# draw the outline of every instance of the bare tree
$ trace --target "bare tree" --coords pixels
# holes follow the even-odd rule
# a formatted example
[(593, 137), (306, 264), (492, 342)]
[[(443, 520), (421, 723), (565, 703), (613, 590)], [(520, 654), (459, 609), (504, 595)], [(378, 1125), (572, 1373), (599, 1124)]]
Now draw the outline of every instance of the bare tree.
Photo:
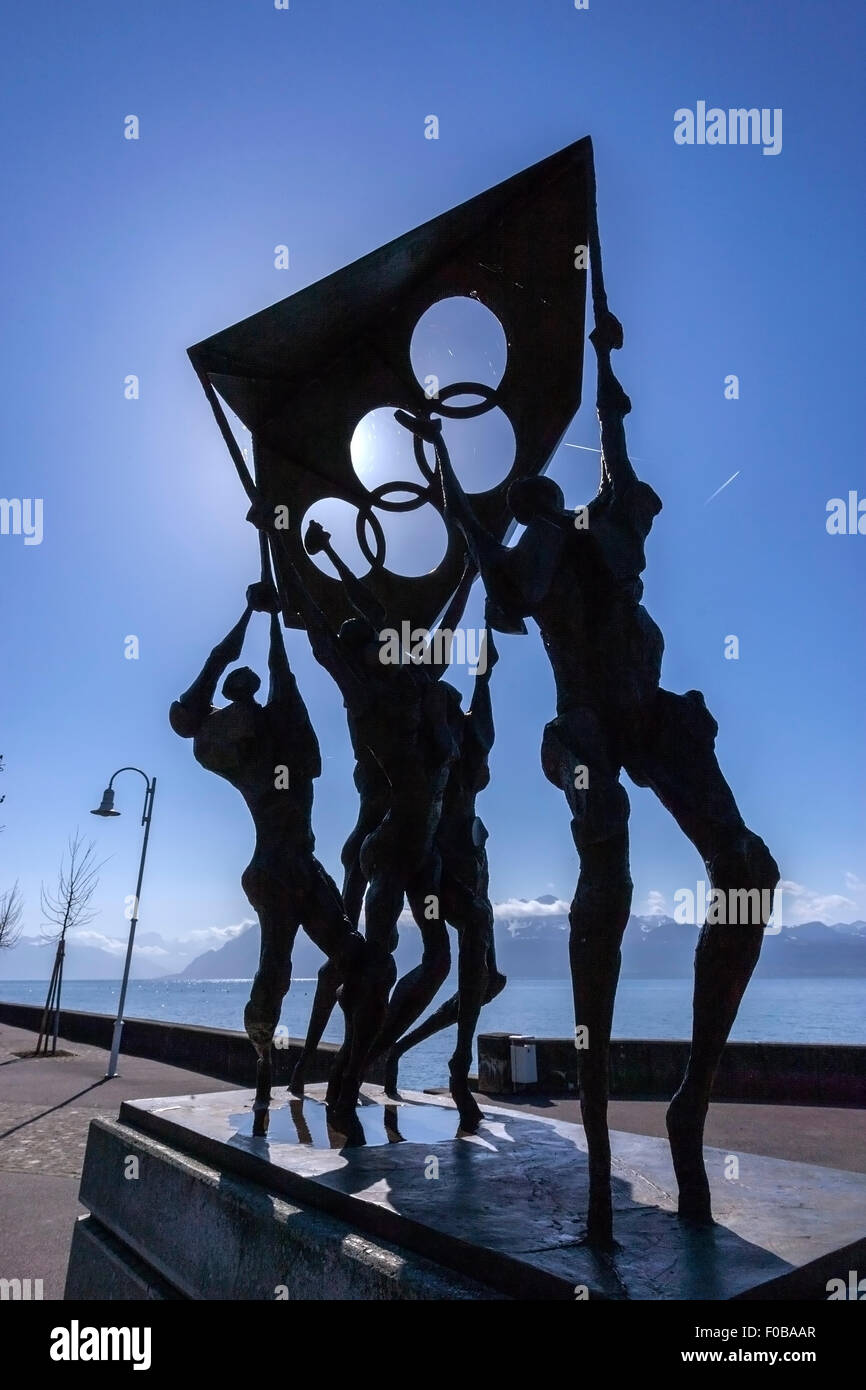
[(42, 913), (48, 930), (42, 930), (43, 940), (57, 942), (54, 965), (41, 1023), (36, 1052), (48, 1053), (50, 1036), (52, 1054), (56, 1052), (59, 1026), (60, 998), (67, 931), (90, 922), (97, 913), (89, 905), (99, 881), (98, 874), (102, 864), (94, 861), (94, 842), (85, 843), (77, 830), (67, 843), (67, 855), (61, 860), (56, 889), (50, 893), (43, 884), (41, 892)]
[[(21, 920), (23, 912), (23, 901), (17, 880), (12, 888), (0, 893), (0, 949), (15, 947), (21, 933)], [(0, 773), (5, 772), (4, 755), (0, 754)], [(5, 801), (5, 793), (0, 798), (0, 805)], [(0, 834), (6, 827), (0, 826)]]
[(9, 949), (16, 945), (21, 933), (21, 921), (23, 910), (23, 901), (17, 880), (12, 888), (0, 894), (0, 949)]

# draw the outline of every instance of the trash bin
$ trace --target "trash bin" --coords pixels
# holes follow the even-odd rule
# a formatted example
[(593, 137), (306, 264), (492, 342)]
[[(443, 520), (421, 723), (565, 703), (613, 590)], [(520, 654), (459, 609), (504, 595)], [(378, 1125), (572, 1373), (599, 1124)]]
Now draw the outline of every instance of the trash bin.
[(511, 1080), (514, 1087), (536, 1084), (538, 1079), (536, 1049), (536, 1041), (533, 1037), (521, 1036), (510, 1036), (510, 1058)]

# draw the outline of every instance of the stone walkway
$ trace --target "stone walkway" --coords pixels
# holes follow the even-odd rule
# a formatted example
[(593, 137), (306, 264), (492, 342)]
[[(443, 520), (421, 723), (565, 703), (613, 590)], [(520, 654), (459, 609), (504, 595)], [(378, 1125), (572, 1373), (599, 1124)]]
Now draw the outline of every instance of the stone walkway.
[(75, 1218), (85, 1212), (76, 1199), (90, 1121), (97, 1117), (116, 1118), (122, 1099), (233, 1089), (229, 1084), (160, 1063), (121, 1055), (119, 1075), (110, 1081), (103, 1079), (109, 1055), (101, 1049), (60, 1040), (59, 1047), (71, 1055), (53, 1058), (19, 1058), (16, 1053), (35, 1048), (36, 1034), (0, 1023), (0, 1278), (42, 1279), (45, 1299), (62, 1299), (69, 1245)]
[[(20, 1058), (15, 1054), (35, 1047), (35, 1034), (0, 1023), (0, 1278), (42, 1279), (45, 1299), (62, 1299), (69, 1245), (75, 1218), (85, 1210), (78, 1203), (78, 1186), (90, 1120), (97, 1117), (116, 1118), (121, 1100), (236, 1089), (233, 1085), (165, 1064), (121, 1055), (120, 1075), (110, 1081), (103, 1079), (109, 1055), (103, 1050), (82, 1044), (59, 1041), (67, 1056), (52, 1058)], [(750, 1152), (866, 1173), (866, 1110), (731, 1104), (711, 1106), (707, 1129), (707, 1144), (737, 1153)], [(638, 1134), (664, 1136), (664, 1103), (615, 1101), (610, 1106), (610, 1128)], [(578, 1102), (572, 1098), (550, 1100), (540, 1096), (496, 1097), (490, 1101), (569, 1121), (580, 1121)]]

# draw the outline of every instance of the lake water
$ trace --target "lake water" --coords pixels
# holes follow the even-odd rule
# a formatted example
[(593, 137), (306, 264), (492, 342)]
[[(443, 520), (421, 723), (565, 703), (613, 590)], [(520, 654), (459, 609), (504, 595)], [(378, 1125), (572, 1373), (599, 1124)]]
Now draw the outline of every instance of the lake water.
[[(758, 979), (749, 986), (732, 1034), (733, 1040), (866, 1044), (866, 978), (838, 979)], [(129, 983), (126, 1015), (239, 1030), (243, 1028), (243, 1010), (251, 988), (248, 980), (203, 981), (149, 980)], [(570, 987), (566, 981), (515, 980), (482, 1012), (480, 1031), (505, 1031), (543, 1037), (571, 1037), (574, 1026)], [(687, 1038), (690, 1032), (691, 984), (688, 980), (625, 980), (619, 985), (613, 1035), (623, 1038)], [(447, 1085), (447, 1060), (454, 1047), (454, 1028), (422, 1043), (401, 1061), (400, 1084), (417, 1089)], [(63, 986), (63, 1005), (70, 1009), (113, 1014), (117, 1006), (119, 982), (68, 981)], [(285, 1002), (281, 1019), (291, 1036), (304, 1035), (316, 981), (296, 979)], [(9, 1002), (43, 1003), (48, 987), (42, 980), (0, 983), (0, 998)], [(337, 1012), (325, 1037), (327, 1041), (341, 1041), (340, 1016)]]

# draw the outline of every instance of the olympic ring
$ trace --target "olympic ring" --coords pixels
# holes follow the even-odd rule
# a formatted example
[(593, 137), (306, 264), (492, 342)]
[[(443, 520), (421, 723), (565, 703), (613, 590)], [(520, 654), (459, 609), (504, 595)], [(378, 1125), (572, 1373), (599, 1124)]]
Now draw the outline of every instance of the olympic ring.
[[(387, 511), (401, 512), (414, 510), (428, 501), (429, 489), (412, 482), (398, 481), (380, 485), (370, 492), (370, 502), (367, 506), (378, 506)], [(385, 501), (384, 494), (393, 491), (411, 492), (415, 494), (414, 500), (408, 500), (400, 502), (393, 501), (389, 502)]]
[[(458, 382), (440, 390), (435, 400), (435, 412), (446, 418), (460, 419), (473, 418), (480, 416), (498, 405), (498, 391), (483, 384), (472, 382)], [(416, 463), (420, 471), (429, 483), (433, 482), (436, 474), (435, 463), (431, 465), (425, 453), (425, 442), (419, 435), (413, 435), (413, 449)], [(480, 403), (468, 406), (450, 407), (442, 404), (456, 395), (478, 394), (483, 398)]]
[[(356, 519), (356, 536), (361, 551), (371, 568), (378, 569), (384, 567), (386, 544), (384, 533), (380, 520), (368, 508), (364, 511), (358, 510), (358, 515)], [(372, 552), (367, 537), (366, 528), (368, 524), (373, 533), (376, 549), (375, 557)]]
[[(436, 409), (437, 413), (447, 418), (472, 418), (487, 412), (498, 404), (498, 389), (489, 387), (481, 383), (467, 382), (458, 382), (440, 390), (437, 399), (439, 403)], [(481, 403), (475, 405), (446, 407), (441, 404), (455, 396), (474, 394), (482, 397)]]
[[(399, 513), (413, 511), (426, 504), (434, 505), (431, 486), (436, 478), (436, 466), (428, 461), (423, 441), (419, 435), (413, 435), (413, 450), (416, 463), (427, 486), (408, 481), (398, 481), (382, 484), (371, 490), (364, 506), (357, 509), (356, 532), (359, 547), (371, 568), (383, 568), (385, 563), (386, 543), (383, 527), (373, 508)], [(478, 382), (457, 382), (439, 390), (437, 396), (431, 399), (430, 411), (449, 419), (466, 419), (478, 417), (499, 405), (498, 390)], [(446, 403), (455, 397), (473, 394), (482, 398), (476, 404), (452, 407)], [(409, 498), (399, 501), (387, 500), (387, 493), (400, 492), (412, 494)], [(367, 529), (368, 525), (372, 532), (375, 554), (368, 538)]]

